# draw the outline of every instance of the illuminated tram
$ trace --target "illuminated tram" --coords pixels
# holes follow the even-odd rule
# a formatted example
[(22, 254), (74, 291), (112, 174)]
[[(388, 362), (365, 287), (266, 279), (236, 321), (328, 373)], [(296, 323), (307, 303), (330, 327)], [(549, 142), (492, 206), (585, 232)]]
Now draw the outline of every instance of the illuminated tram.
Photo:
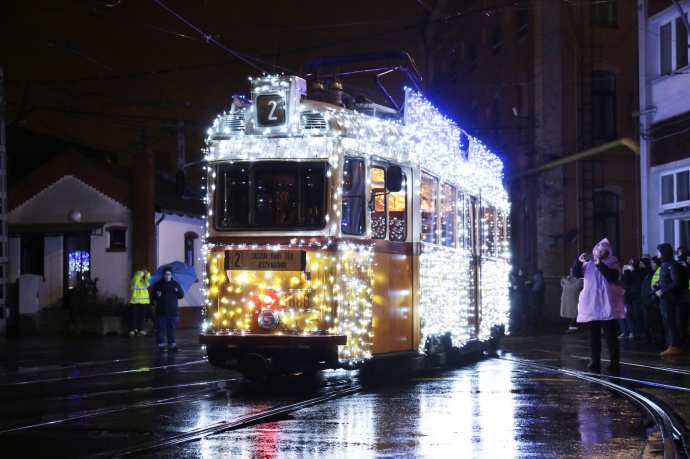
[(443, 365), (448, 352), (482, 349), (507, 326), (509, 269), (508, 230), (509, 201), (502, 183), (502, 162), (480, 143), (463, 132), (414, 91), (406, 89), (404, 106), (400, 112), (359, 99), (333, 104), (308, 99), (305, 79), (293, 76), (266, 76), (251, 80), (251, 100), (235, 98), (231, 111), (218, 116), (209, 132), (203, 165), (207, 176), (206, 198), (208, 212), (205, 235), (205, 322), (200, 337), (212, 366), (237, 370), (251, 380), (271, 375), (341, 368), (351, 369), (399, 358), (419, 368)]

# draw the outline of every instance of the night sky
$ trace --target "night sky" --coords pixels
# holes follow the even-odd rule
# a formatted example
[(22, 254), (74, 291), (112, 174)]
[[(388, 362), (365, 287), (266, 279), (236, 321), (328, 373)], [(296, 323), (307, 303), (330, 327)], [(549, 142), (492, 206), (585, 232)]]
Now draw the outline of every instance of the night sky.
[(217, 114), (229, 108), (232, 94), (249, 94), (248, 77), (269, 73), (298, 73), (308, 59), (389, 50), (408, 50), (423, 71), (421, 27), (431, 12), (422, 0), (321, 0), (284, 0), (243, 2), (231, 0), (7, 0), (0, 2), (0, 64), (4, 71), (7, 125), (38, 132), (113, 154), (124, 165), (140, 150), (143, 132), (152, 151), (176, 153), (179, 122), (183, 123), (189, 160), (204, 147), (205, 132)]

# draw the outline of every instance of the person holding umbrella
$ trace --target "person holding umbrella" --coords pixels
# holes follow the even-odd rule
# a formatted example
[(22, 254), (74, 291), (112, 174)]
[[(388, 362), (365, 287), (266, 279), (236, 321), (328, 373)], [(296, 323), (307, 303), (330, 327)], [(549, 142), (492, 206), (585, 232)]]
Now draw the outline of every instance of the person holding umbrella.
[(175, 334), (177, 325), (179, 318), (178, 301), (184, 297), (184, 291), (181, 285), (173, 279), (172, 268), (166, 266), (163, 270), (163, 278), (157, 281), (151, 289), (151, 302), (156, 304), (155, 311), (156, 331), (158, 348), (159, 352), (165, 352), (165, 339), (167, 335), (168, 351), (173, 352), (179, 351), (175, 341)]

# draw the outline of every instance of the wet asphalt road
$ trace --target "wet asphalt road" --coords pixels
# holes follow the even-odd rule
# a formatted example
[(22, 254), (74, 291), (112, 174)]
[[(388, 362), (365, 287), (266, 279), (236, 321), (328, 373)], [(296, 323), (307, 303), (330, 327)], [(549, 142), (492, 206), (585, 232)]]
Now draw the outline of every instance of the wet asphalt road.
[[(183, 350), (177, 354), (158, 354), (151, 338), (52, 336), (0, 339), (0, 442), (4, 457), (115, 457), (127, 454), (137, 457), (274, 458), (427, 458), (450, 457), (485, 458), (559, 458), (662, 457), (648, 439), (654, 437), (654, 430), (633, 403), (609, 389), (564, 373), (558, 369), (585, 370), (589, 345), (585, 333), (566, 336), (557, 332), (536, 337), (506, 338), (498, 354), (471, 360), (453, 368), (365, 387), (359, 392), (300, 409), (256, 424), (226, 431), (225, 426), (268, 409), (292, 404), (359, 384), (358, 372), (327, 372), (312, 380), (292, 376), (269, 385), (253, 386), (240, 381), (236, 373), (215, 369), (206, 362), (194, 330), (182, 330), (177, 338)], [(683, 356), (666, 359), (658, 358), (659, 343), (621, 342), (623, 368), (615, 381), (669, 402), (681, 418), (689, 413), (690, 357)], [(596, 377), (612, 379), (605, 371)]]

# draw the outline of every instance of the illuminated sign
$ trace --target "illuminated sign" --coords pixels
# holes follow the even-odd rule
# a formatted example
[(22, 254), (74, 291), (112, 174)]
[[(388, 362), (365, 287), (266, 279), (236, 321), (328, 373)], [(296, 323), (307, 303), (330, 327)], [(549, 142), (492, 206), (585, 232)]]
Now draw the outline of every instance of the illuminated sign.
[(225, 270), (260, 270), (283, 271), (304, 271), (306, 267), (306, 252), (293, 250), (288, 251), (254, 250), (231, 251), (227, 250), (225, 254)]
[(257, 98), (257, 105), (258, 123), (262, 126), (276, 126), (284, 124), (286, 120), (285, 98), (278, 94), (268, 94), (266, 95), (259, 95)]

